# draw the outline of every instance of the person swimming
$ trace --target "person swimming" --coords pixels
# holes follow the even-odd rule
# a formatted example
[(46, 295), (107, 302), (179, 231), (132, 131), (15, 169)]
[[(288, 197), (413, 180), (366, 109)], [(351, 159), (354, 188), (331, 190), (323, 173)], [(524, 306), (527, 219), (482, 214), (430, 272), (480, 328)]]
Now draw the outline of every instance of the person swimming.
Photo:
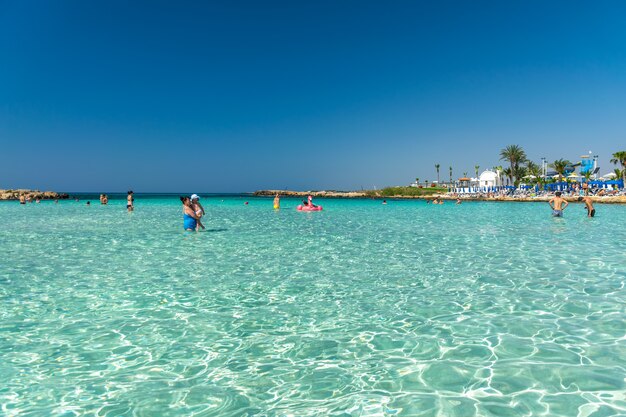
[(273, 204), (274, 209), (280, 209), (280, 198), (279, 194), (276, 194), (274, 199)]
[(180, 199), (183, 205), (183, 222), (184, 230), (189, 231), (196, 231), (198, 218), (195, 212), (192, 207), (191, 200), (185, 196), (181, 196)]

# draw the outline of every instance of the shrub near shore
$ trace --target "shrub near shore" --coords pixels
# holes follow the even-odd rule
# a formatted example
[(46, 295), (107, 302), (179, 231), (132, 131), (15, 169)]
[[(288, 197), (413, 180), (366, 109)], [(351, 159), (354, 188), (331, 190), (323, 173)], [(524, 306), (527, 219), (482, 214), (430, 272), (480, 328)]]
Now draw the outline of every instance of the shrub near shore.
[(412, 197), (429, 196), (446, 193), (448, 189), (441, 187), (430, 187), (426, 188), (410, 187), (406, 187), (399, 186), (395, 187), (387, 187), (380, 190), (374, 190), (366, 191), (366, 195), (369, 197), (405, 197), (409, 196)]

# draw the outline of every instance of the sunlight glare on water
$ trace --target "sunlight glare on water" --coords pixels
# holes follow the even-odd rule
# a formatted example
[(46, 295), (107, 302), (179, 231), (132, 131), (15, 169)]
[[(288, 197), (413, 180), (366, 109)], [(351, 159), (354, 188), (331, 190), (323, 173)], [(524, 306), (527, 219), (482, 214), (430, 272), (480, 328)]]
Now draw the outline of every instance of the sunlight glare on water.
[(239, 416), (243, 415), (292, 416), (626, 416), (626, 251), (624, 206), (598, 205), (596, 218), (588, 219), (581, 204), (571, 204), (562, 219), (552, 218), (547, 204), (469, 202), (434, 206), (418, 201), (316, 200), (325, 210), (317, 213), (296, 212), (297, 200), (283, 199), (281, 211), (272, 210), (272, 199), (237, 196), (204, 198), (207, 232), (183, 232), (180, 203), (175, 196), (137, 197), (135, 213), (127, 213), (121, 198), (104, 206), (67, 201), (32, 204), (0, 202), (0, 414), (12, 416), (60, 415), (125, 416)]

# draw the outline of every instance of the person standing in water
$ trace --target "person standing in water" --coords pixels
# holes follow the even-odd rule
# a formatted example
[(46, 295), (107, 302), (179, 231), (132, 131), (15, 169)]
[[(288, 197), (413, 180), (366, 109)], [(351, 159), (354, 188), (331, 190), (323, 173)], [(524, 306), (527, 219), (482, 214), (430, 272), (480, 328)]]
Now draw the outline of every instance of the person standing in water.
[(198, 217), (192, 206), (191, 201), (189, 197), (183, 196), (185, 197), (179, 197), (183, 205), (183, 222), (184, 230), (189, 231), (197, 231), (197, 227)]
[(591, 198), (587, 196), (582, 197), (582, 196), (578, 198), (578, 201), (582, 201), (584, 202), (586, 207), (585, 207), (588, 213), (588, 217), (594, 217), (595, 215), (596, 210), (593, 206)]
[(134, 199), (133, 195), (134, 195), (133, 191), (128, 191), (127, 200), (127, 208), (128, 212), (133, 212), (134, 210)]
[(191, 206), (195, 213), (197, 218), (197, 221), (196, 232), (200, 226), (203, 230), (206, 227), (202, 224), (201, 219), (205, 214), (205, 211), (202, 205), (200, 204), (199, 199), (200, 199), (198, 195), (196, 194), (192, 194), (190, 198), (191, 202)]
[(273, 203), (273, 208), (277, 210), (280, 209), (280, 198), (278, 192), (275, 196)]
[(563, 217), (563, 210), (570, 204), (566, 200), (561, 197), (561, 192), (557, 191), (552, 199), (549, 200), (549, 203), (553, 211), (552, 214), (555, 217)]

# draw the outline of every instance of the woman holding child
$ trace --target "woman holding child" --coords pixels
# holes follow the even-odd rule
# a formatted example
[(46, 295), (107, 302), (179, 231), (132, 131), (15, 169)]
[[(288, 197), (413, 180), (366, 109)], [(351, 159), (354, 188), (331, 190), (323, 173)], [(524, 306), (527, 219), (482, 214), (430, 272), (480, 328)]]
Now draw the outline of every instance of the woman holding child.
[(196, 213), (192, 207), (191, 201), (189, 197), (183, 196), (185, 197), (179, 197), (183, 205), (183, 220), (184, 230), (191, 231), (196, 231), (198, 224), (199, 219)]
[(181, 201), (183, 204), (183, 211), (184, 229), (187, 230), (196, 231), (200, 228), (205, 229), (205, 228), (201, 221), (202, 216), (205, 214), (204, 208), (202, 206), (199, 201), (200, 197), (196, 194), (194, 194), (190, 197), (180, 197)]

